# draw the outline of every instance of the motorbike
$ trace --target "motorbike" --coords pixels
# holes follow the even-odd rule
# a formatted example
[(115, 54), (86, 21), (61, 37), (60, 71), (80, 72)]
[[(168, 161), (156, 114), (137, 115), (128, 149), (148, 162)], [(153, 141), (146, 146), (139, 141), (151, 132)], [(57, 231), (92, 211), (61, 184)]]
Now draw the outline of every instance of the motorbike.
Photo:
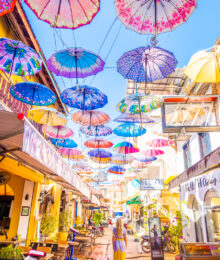
[(125, 223), (124, 226), (124, 227), (126, 230), (128, 234), (134, 235), (134, 232), (131, 225)]
[(142, 249), (145, 253), (149, 253), (151, 251), (150, 238), (149, 236), (141, 236), (142, 239), (141, 244)]
[(173, 253), (176, 253), (176, 245), (172, 242), (170, 238), (170, 234), (168, 230), (169, 228), (169, 226), (165, 226), (164, 229), (164, 231), (162, 231), (162, 237), (163, 249), (166, 250), (166, 248), (169, 252)]

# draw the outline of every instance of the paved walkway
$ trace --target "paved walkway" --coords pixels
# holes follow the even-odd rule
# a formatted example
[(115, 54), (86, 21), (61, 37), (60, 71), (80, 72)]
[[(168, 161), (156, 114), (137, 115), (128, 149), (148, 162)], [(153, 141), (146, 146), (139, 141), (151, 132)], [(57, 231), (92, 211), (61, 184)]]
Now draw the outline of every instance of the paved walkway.
[[(96, 245), (93, 246), (93, 250), (90, 259), (99, 260), (112, 260), (113, 258), (113, 254), (112, 241), (111, 243), (112, 237), (112, 233), (111, 229), (107, 229), (106, 228), (104, 237), (98, 238), (96, 240)], [(151, 258), (150, 254), (141, 253), (140, 255), (139, 250), (139, 243), (134, 241), (134, 236), (130, 235), (128, 235), (128, 242), (127, 255), (126, 259), (145, 259), (150, 260)], [(175, 255), (173, 254), (169, 254), (165, 253), (165, 260), (175, 260)]]

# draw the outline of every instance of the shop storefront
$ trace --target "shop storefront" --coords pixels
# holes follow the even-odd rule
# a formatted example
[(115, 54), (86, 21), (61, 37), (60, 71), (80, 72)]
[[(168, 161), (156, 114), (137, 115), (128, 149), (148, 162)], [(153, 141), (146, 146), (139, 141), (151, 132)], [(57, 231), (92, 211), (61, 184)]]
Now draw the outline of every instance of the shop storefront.
[(216, 169), (204, 175), (193, 178), (187, 182), (181, 184), (181, 200), (187, 202), (185, 211), (189, 218), (188, 225), (183, 229), (184, 240), (191, 242), (220, 242), (220, 179), (219, 177), (220, 173), (220, 169)]

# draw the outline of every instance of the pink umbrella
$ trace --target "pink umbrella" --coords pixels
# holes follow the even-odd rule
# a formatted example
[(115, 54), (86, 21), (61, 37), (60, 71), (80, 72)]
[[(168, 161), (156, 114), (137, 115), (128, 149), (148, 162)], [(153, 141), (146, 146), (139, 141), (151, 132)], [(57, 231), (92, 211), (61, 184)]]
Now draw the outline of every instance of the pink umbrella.
[(154, 139), (148, 143), (148, 145), (154, 148), (164, 147), (173, 145), (174, 143), (174, 141), (167, 139)]
[(101, 111), (96, 110), (94, 111), (79, 111), (73, 114), (72, 116), (72, 120), (76, 123), (86, 126), (99, 126), (104, 125), (104, 124), (109, 122), (110, 120), (109, 116), (105, 113)]
[(84, 144), (86, 147), (91, 148), (109, 148), (113, 146), (113, 143), (107, 140), (103, 139), (94, 138), (94, 139), (87, 140)]
[(140, 152), (142, 153), (140, 154), (147, 156), (152, 157), (164, 154), (164, 151), (157, 149), (149, 149), (145, 151)]
[(66, 139), (72, 136), (74, 133), (71, 129), (65, 126), (57, 126), (43, 125), (42, 131), (43, 129), (44, 134), (51, 138), (64, 139)]
[(77, 150), (78, 149), (66, 148), (61, 148), (56, 151), (62, 155), (62, 157), (70, 159), (74, 159), (75, 156), (77, 156), (81, 155), (81, 151)]
[(138, 169), (147, 167), (147, 165), (153, 163), (151, 161), (147, 162), (141, 162), (136, 160), (134, 161), (133, 161), (131, 165), (133, 169), (134, 168), (137, 168)]

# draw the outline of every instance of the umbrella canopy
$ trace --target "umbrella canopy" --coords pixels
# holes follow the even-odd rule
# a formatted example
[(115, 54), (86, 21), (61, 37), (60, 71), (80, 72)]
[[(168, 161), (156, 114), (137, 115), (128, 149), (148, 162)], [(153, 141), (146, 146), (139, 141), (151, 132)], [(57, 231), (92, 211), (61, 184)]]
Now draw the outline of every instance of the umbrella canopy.
[(81, 132), (86, 135), (93, 136), (107, 136), (113, 133), (112, 129), (108, 126), (102, 125), (99, 126), (84, 126), (80, 127), (80, 132)]
[(94, 138), (94, 139), (87, 140), (84, 144), (86, 147), (91, 148), (109, 148), (113, 146), (113, 143), (107, 140), (103, 139), (98, 139)]
[(150, 146), (156, 148), (164, 147), (173, 145), (174, 143), (174, 141), (167, 139), (154, 139), (147, 144)]
[(121, 57), (117, 62), (117, 71), (126, 79), (134, 80), (136, 82), (152, 82), (167, 77), (170, 73), (174, 72), (177, 64), (177, 61), (173, 53), (159, 47), (140, 47), (133, 50), (124, 53)]
[(145, 162), (134, 160), (131, 165), (132, 168), (137, 169), (142, 169), (147, 167), (149, 163), (150, 165), (152, 163), (152, 161)]
[(23, 82), (15, 85), (10, 88), (10, 94), (16, 99), (24, 103), (36, 106), (47, 106), (52, 104), (55, 103), (56, 99), (57, 99), (55, 95), (50, 89), (43, 85), (38, 83), (32, 82)]
[(102, 93), (101, 91), (96, 88), (84, 85), (82, 86), (74, 87), (67, 89), (62, 92), (61, 97), (62, 102), (70, 107), (75, 108), (82, 110), (93, 110), (105, 106), (108, 102), (107, 96)]
[(58, 0), (60, 1), (54, 0), (25, 0), (25, 2), (32, 10), (39, 19), (49, 23), (52, 27), (61, 28), (75, 29), (84, 25), (89, 24), (100, 9), (100, 0), (84, 0), (72, 1)]
[(171, 0), (173, 1), (159, 0), (115, 0), (115, 4), (118, 18), (123, 22), (126, 27), (139, 33), (144, 34), (156, 34), (170, 31), (174, 30), (178, 26), (186, 22), (189, 17), (195, 9), (197, 5), (197, 0)]
[(17, 0), (3, 0), (5, 1), (1, 1), (0, 8), (0, 16), (2, 16), (8, 13), (13, 11)]
[(138, 205), (142, 204), (141, 200), (139, 196), (137, 196), (131, 199), (126, 202), (127, 205)]
[(106, 158), (94, 157), (90, 157), (91, 160), (99, 164), (109, 164), (111, 162), (111, 158), (110, 157)]
[(75, 161), (79, 161), (85, 159), (85, 155), (81, 154), (79, 155), (75, 155), (70, 158)]
[(134, 95), (130, 95), (121, 100), (121, 101), (117, 106), (117, 110), (122, 113), (137, 114), (143, 113), (147, 113), (159, 108), (162, 106), (162, 101), (159, 97), (155, 96), (148, 96), (141, 94), (132, 94)]
[(164, 153), (164, 151), (157, 149), (147, 149), (149, 150), (141, 151), (140, 155), (146, 156), (153, 157), (160, 155), (163, 155)]
[(220, 47), (216, 45), (213, 52), (201, 51), (200, 51), (193, 55), (184, 71), (184, 72), (193, 82), (208, 83), (216, 83), (220, 82), (220, 64), (219, 66), (220, 60)]
[(141, 154), (137, 156), (136, 159), (138, 162), (147, 163), (147, 162), (151, 162), (157, 160), (157, 157), (153, 156), (149, 156), (145, 154)]
[(134, 159), (134, 157), (128, 154), (117, 154), (113, 156), (111, 161), (112, 161), (113, 164), (117, 164), (121, 165), (131, 163)]
[(125, 172), (125, 168), (121, 167), (117, 165), (110, 167), (107, 171), (107, 172), (115, 174), (119, 174), (120, 175), (124, 173)]
[(72, 168), (75, 169), (82, 169), (87, 168), (87, 164), (85, 162), (81, 161), (76, 161), (74, 162), (73, 163)]
[(41, 66), (42, 62), (40, 58), (34, 50), (21, 42), (5, 38), (0, 38), (0, 70), (1, 70), (7, 73), (20, 76), (27, 76), (34, 75), (41, 70)]
[(145, 114), (139, 115), (141, 114), (127, 114), (123, 113), (125, 114), (120, 114), (118, 117), (113, 120), (114, 121), (124, 123), (136, 123), (151, 124), (156, 122)]
[(146, 133), (146, 129), (145, 128), (141, 128), (139, 125), (129, 124), (122, 124), (120, 125), (114, 129), (113, 133), (119, 136), (126, 137), (137, 137), (142, 135)]
[(96, 75), (99, 72), (103, 70), (105, 62), (98, 56), (90, 51), (85, 50), (82, 48), (68, 48), (55, 53), (51, 56), (47, 62), (48, 66), (48, 68), (58, 76), (61, 76), (69, 78), (84, 78), (92, 75)]
[(119, 144), (115, 145), (113, 149), (118, 153), (127, 154), (131, 153), (135, 153), (139, 152), (139, 149), (133, 146), (131, 143), (127, 142), (120, 142), (122, 143), (117, 143)]
[(58, 147), (69, 148), (73, 148), (77, 147), (77, 144), (71, 139), (59, 139), (51, 138), (50, 140), (54, 145)]
[(74, 156), (79, 155), (81, 155), (81, 151), (77, 150), (78, 149), (66, 148), (60, 148), (56, 151), (60, 154), (61, 154), (62, 157), (70, 159), (74, 158)]
[(72, 115), (72, 120), (76, 123), (86, 126), (97, 126), (104, 125), (104, 124), (109, 122), (110, 120), (109, 116), (105, 113), (100, 111), (78, 111)]
[(39, 124), (45, 124), (53, 126), (61, 125), (65, 125), (67, 121), (67, 119), (55, 109), (46, 107), (42, 107), (40, 108), (35, 108), (31, 110), (28, 111), (28, 118), (29, 118)]
[(102, 182), (107, 181), (107, 173), (103, 171), (100, 172), (94, 176), (92, 178), (93, 181), (96, 182)]
[(94, 150), (90, 150), (88, 153), (89, 156), (91, 157), (104, 158), (108, 158), (112, 156), (112, 154), (106, 150), (104, 149), (92, 149)]
[(166, 115), (166, 122), (167, 120), (168, 124), (179, 123), (183, 124), (185, 120), (186, 121), (192, 121), (196, 116), (199, 117), (200, 117), (205, 114), (204, 110), (202, 107), (194, 106), (188, 106), (186, 107), (179, 107), (173, 112)]
[(43, 125), (42, 130), (44, 133), (46, 135), (51, 138), (64, 139), (66, 139), (74, 135), (73, 131), (71, 129), (65, 126), (57, 126)]

